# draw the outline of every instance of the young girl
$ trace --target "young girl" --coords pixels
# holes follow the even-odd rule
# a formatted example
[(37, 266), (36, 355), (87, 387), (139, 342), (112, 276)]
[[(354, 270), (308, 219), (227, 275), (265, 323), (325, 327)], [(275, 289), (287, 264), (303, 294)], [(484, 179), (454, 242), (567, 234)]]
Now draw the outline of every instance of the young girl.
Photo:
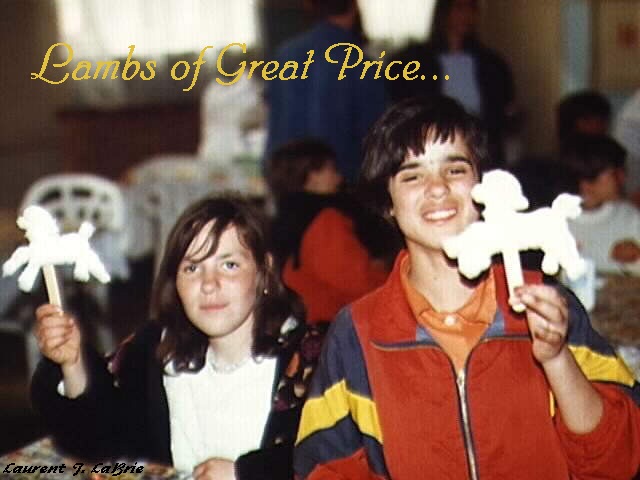
[[(61, 448), (86, 459), (125, 458), (170, 463), (180, 470), (192, 471), (195, 480), (214, 479), (291, 478), (291, 451), (299, 415), (300, 399), (282, 397), (293, 372), (284, 373), (296, 350), (304, 326), (293, 296), (279, 281), (266, 246), (262, 221), (248, 204), (237, 198), (224, 197), (201, 200), (182, 215), (172, 230), (153, 291), (151, 322), (127, 340), (109, 363), (86, 346), (75, 319), (57, 307), (47, 304), (37, 310), (36, 334), (44, 358), (32, 380), (33, 401)], [(295, 366), (302, 365), (296, 354)]]

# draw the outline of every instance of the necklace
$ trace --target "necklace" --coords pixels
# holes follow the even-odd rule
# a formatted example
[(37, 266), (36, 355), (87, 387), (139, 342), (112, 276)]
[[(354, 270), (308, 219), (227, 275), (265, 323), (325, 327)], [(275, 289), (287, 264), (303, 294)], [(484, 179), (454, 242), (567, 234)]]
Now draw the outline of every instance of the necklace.
[(247, 363), (252, 357), (249, 355), (238, 361), (233, 363), (220, 364), (216, 362), (215, 357), (211, 351), (209, 362), (214, 372), (222, 374), (229, 374), (237, 370)]

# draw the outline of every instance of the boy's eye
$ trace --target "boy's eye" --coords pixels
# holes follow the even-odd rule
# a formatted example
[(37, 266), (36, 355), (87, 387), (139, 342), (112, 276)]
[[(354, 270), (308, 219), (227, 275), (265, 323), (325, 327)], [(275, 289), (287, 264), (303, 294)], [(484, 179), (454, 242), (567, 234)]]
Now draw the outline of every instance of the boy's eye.
[(402, 173), (400, 177), (400, 181), (403, 183), (407, 183), (412, 182), (418, 180), (419, 176), (417, 173)]
[(468, 166), (466, 165), (456, 165), (448, 167), (447, 172), (450, 175), (463, 175), (467, 173), (468, 171)]

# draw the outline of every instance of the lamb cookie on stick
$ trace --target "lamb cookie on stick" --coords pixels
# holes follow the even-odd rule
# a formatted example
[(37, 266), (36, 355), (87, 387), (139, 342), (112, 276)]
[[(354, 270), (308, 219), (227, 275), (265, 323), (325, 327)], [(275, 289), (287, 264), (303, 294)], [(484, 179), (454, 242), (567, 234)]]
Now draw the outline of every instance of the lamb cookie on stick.
[(446, 255), (458, 261), (458, 269), (466, 278), (473, 279), (490, 266), (492, 255), (500, 253), (503, 257), (509, 294), (509, 302), (514, 311), (521, 312), (525, 310), (525, 306), (515, 298), (514, 290), (524, 284), (522, 269), (520, 262), (520, 250), (538, 249), (543, 251), (542, 271), (546, 274), (554, 276), (562, 266), (570, 280), (576, 280), (586, 272), (586, 263), (579, 255), (575, 240), (569, 230), (567, 219), (577, 217), (581, 212), (580, 197), (564, 193), (557, 196), (550, 207), (544, 207), (528, 213), (522, 213), (529, 205), (527, 198), (523, 195), (520, 183), (515, 176), (503, 170), (493, 170), (483, 175), (482, 181), (473, 188), (471, 194), (474, 201), (484, 205), (482, 216), (484, 221), (473, 222), (460, 234), (446, 239), (443, 245)]
[(30, 245), (18, 247), (11, 256), (3, 265), (3, 276), (12, 275), (26, 263), (26, 267), (18, 278), (18, 287), (24, 291), (31, 291), (39, 271), (42, 267), (50, 303), (62, 307), (61, 297), (56, 278), (54, 265), (74, 264), (74, 278), (84, 282), (88, 281), (90, 274), (103, 283), (110, 282), (110, 276), (98, 256), (91, 248), (89, 244), (89, 239), (96, 229), (90, 222), (83, 222), (77, 232), (60, 235), (60, 231), (56, 221), (46, 209), (34, 205), (26, 208), (21, 216), (17, 220), (17, 224), (20, 229), (25, 230), (25, 235)]

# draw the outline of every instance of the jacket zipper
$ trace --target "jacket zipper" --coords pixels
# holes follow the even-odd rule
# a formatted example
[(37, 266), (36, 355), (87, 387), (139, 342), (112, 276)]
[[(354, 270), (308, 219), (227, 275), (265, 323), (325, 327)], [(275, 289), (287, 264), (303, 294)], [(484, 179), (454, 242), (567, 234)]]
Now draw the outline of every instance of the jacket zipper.
[(466, 378), (465, 371), (463, 368), (457, 375), (456, 381), (457, 385), (459, 400), (459, 404), (461, 412), (463, 431), (470, 475), (472, 480), (478, 480), (477, 468), (474, 449), (471, 435), (471, 431), (468, 408), (466, 393)]
[[(522, 335), (506, 336), (500, 335), (481, 339), (470, 351), (463, 368), (460, 372), (456, 372), (453, 363), (448, 359), (455, 377), (461, 415), (463, 436), (467, 458), (469, 473), (471, 480), (479, 480), (477, 469), (477, 465), (473, 443), (467, 398), (466, 381), (466, 372), (471, 356), (475, 350), (480, 344), (487, 343), (494, 341), (501, 341), (505, 340), (512, 341), (527, 341), (530, 337)], [(444, 352), (442, 348), (436, 344), (431, 345), (417, 345), (408, 348), (434, 348)], [(386, 351), (401, 350), (407, 349), (407, 347), (396, 348), (387, 346), (386, 348), (380, 345), (376, 345), (376, 347)]]
[(476, 459), (471, 430), (467, 397), (466, 382), (466, 372), (472, 355), (475, 350), (480, 344), (487, 343), (494, 341), (509, 340), (525, 340), (529, 337), (512, 336), (514, 337), (496, 336), (497, 337), (484, 338), (479, 341), (471, 350), (468, 355), (463, 368), (457, 374), (452, 363), (451, 364), (456, 380), (457, 389), (459, 398), (459, 405), (461, 413), (462, 425), (464, 439), (468, 462), (469, 473), (472, 480), (479, 480)]

